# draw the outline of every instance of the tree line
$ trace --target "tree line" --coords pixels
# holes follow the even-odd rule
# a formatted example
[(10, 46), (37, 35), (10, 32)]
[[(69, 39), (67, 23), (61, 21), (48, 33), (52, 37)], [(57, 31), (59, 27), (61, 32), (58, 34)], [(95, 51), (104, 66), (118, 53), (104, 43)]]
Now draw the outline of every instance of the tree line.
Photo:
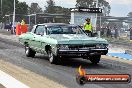
[[(28, 6), (26, 2), (21, 2), (17, 0), (16, 1), (16, 14), (26, 15), (27, 14), (43, 13), (59, 14), (71, 15), (70, 14), (70, 8), (66, 8), (61, 6), (57, 6), (55, 2), (53, 1), (55, 0), (48, 0), (46, 1), (47, 3), (46, 7), (45, 5), (45, 10), (42, 9), (38, 4), (39, 3), (31, 3), (31, 6)], [(1, 7), (2, 7), (2, 11), (0, 20), (2, 20), (2, 16), (3, 18), (4, 16), (9, 14), (13, 14), (13, 8), (14, 8), (13, 6), (14, 0), (3, 0), (2, 5), (2, 6), (0, 6)], [(96, 7), (96, 0), (76, 0), (76, 4), (75, 7), (88, 7), (86, 8)], [(109, 3), (105, 0), (97, 0), (99, 1), (98, 6), (103, 9), (103, 11), (102, 15), (105, 16), (109, 15), (111, 7), (110, 7)], [(0, 4), (1, 5), (1, 2)]]

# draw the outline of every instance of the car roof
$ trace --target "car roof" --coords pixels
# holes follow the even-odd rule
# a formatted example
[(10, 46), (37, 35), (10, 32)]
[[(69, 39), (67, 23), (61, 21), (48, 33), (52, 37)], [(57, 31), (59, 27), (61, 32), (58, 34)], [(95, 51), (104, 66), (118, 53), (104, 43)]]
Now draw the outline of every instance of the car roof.
[(60, 23), (45, 23), (43, 24), (37, 24), (40, 25), (44, 25), (48, 27), (49, 26), (59, 26), (57, 25), (62, 26), (78, 26), (73, 24)]

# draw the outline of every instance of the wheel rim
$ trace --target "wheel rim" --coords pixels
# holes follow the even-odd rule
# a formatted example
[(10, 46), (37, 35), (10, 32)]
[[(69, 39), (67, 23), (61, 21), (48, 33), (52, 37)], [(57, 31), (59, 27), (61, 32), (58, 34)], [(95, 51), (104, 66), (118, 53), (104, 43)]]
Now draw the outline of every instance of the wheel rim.
[(49, 53), (49, 61), (52, 63), (54, 59), (53, 56), (53, 54), (51, 53)]
[(25, 49), (25, 53), (28, 54), (29, 52), (29, 47), (26, 47)]

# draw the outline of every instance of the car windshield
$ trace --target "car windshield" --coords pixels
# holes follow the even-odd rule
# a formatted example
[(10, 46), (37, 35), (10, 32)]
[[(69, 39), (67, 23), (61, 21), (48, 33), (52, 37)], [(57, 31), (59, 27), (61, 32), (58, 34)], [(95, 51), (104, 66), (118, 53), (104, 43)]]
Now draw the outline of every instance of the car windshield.
[(50, 34), (83, 34), (84, 33), (80, 27), (78, 26), (49, 26), (51, 27), (47, 27), (47, 33)]

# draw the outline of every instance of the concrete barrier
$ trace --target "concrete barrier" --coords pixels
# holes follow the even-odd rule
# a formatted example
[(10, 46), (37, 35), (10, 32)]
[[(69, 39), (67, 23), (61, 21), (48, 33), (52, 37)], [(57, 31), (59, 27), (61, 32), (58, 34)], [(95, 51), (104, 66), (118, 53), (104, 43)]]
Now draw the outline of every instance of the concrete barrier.
[(21, 35), (21, 25), (19, 23), (16, 27), (16, 35)]
[(25, 25), (21, 25), (21, 31), (22, 33), (26, 33), (28, 31), (28, 27), (25, 23)]

